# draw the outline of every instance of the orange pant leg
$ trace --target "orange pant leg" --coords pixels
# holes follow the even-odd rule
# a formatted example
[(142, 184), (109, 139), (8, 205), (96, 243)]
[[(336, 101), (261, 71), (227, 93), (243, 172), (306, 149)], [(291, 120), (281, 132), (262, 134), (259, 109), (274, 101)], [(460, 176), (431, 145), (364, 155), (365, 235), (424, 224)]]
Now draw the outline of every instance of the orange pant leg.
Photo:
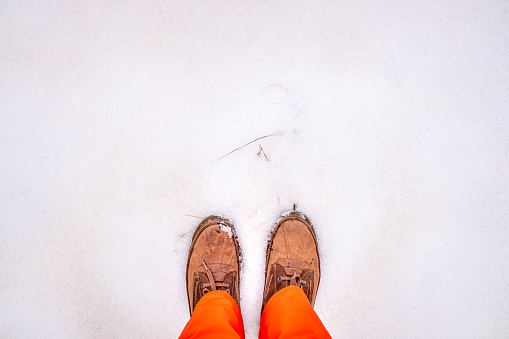
[(304, 293), (299, 287), (293, 286), (288, 286), (275, 293), (270, 299), (266, 305), (262, 314), (259, 336), (260, 339), (313, 338), (332, 338), (313, 309)]
[(204, 295), (197, 304), (193, 314), (184, 329), (179, 338), (204, 338), (231, 339), (245, 338), (242, 316), (239, 307), (233, 298), (227, 292), (221, 291), (213, 291)]

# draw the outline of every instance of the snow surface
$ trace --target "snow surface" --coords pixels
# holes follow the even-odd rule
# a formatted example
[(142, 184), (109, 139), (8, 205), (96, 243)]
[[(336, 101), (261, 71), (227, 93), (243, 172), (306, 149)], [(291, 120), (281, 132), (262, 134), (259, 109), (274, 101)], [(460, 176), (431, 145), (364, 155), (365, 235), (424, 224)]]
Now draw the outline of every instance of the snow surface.
[[(0, 13), (0, 338), (176, 338), (189, 318), (184, 278), (188, 247), (199, 219), (215, 213), (233, 221), (244, 254), (240, 297), (248, 339), (257, 337), (263, 285), (266, 241), (277, 218), (295, 205), (315, 224), (321, 252), (323, 274), (315, 309), (334, 338), (421, 338), (508, 337), (509, 315), (509, 3), (501, 1), (360, 1), (268, 1), (128, 2), (106, 1), (2, 1)], [(226, 156), (221, 157), (253, 140), (269, 135)]]

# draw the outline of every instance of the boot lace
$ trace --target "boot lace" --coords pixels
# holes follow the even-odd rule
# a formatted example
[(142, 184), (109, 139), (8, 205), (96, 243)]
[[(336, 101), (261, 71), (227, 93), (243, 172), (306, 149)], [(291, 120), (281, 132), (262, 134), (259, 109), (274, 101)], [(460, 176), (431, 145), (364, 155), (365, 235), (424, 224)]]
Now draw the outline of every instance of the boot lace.
[(204, 265), (209, 282), (207, 283), (202, 284), (203, 291), (203, 295), (211, 291), (216, 291), (219, 286), (220, 288), (228, 293), (230, 293), (230, 285), (226, 283), (222, 282), (216, 282), (214, 278), (212, 273), (207, 266), (204, 260), (202, 260), (203, 265)]
[(302, 288), (302, 286), (306, 286), (307, 285), (307, 281), (303, 280), (302, 279), (300, 275), (298, 275), (294, 272), (292, 276), (282, 276), (278, 277), (278, 280), (281, 281), (289, 281), (289, 284), (292, 285)]

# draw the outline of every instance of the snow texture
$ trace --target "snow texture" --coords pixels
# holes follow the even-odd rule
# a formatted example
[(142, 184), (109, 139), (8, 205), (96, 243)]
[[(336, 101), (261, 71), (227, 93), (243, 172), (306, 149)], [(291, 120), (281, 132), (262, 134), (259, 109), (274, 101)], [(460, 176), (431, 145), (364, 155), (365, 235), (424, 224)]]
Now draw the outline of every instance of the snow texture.
[(204, 216), (221, 215), (233, 223), (242, 249), (241, 304), (248, 338), (257, 338), (262, 297), (266, 243), (276, 220), (295, 206), (314, 223), (321, 252), (322, 277), (315, 309), (334, 338), (423, 338), (506, 337), (509, 332), (509, 3), (502, 1), (252, 1), (246, 2), (224, 1), (13, 1), (0, 4), (0, 338), (176, 338), (189, 318), (184, 278), (188, 249), (194, 229)]

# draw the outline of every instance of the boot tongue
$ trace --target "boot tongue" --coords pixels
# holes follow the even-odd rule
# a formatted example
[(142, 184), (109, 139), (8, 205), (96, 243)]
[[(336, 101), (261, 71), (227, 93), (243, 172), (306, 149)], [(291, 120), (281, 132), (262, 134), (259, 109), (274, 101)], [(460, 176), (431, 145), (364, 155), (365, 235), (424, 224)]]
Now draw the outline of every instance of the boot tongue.
[(206, 261), (202, 260), (203, 267), (205, 270), (206, 275), (208, 280), (208, 284), (202, 284), (201, 287), (204, 288), (203, 291), (204, 294), (210, 291), (214, 291), (218, 290), (223, 290), (228, 293), (232, 293), (230, 291), (231, 283), (225, 281), (225, 273), (220, 271), (220, 272), (215, 271), (213, 274), (212, 271), (205, 262)]
[(277, 264), (281, 266), (287, 276), (300, 275), (302, 274), (304, 270), (303, 270), (305, 263), (299, 260), (295, 259), (283, 258), (279, 258), (281, 259), (277, 260)]
[(311, 268), (311, 263), (297, 259), (289, 258), (281, 258), (277, 259), (276, 263), (286, 268), (295, 268), (301, 271)]
[(298, 276), (302, 275), (303, 271), (302, 269), (290, 267), (283, 267), (283, 269), (286, 275), (292, 277), (290, 276), (298, 275)]
[[(213, 264), (207, 263), (206, 266), (213, 274), (214, 280), (220, 282), (224, 281), (226, 274), (230, 272), (232, 269), (229, 265), (223, 264)], [(204, 270), (206, 273), (206, 269), (204, 264)]]

